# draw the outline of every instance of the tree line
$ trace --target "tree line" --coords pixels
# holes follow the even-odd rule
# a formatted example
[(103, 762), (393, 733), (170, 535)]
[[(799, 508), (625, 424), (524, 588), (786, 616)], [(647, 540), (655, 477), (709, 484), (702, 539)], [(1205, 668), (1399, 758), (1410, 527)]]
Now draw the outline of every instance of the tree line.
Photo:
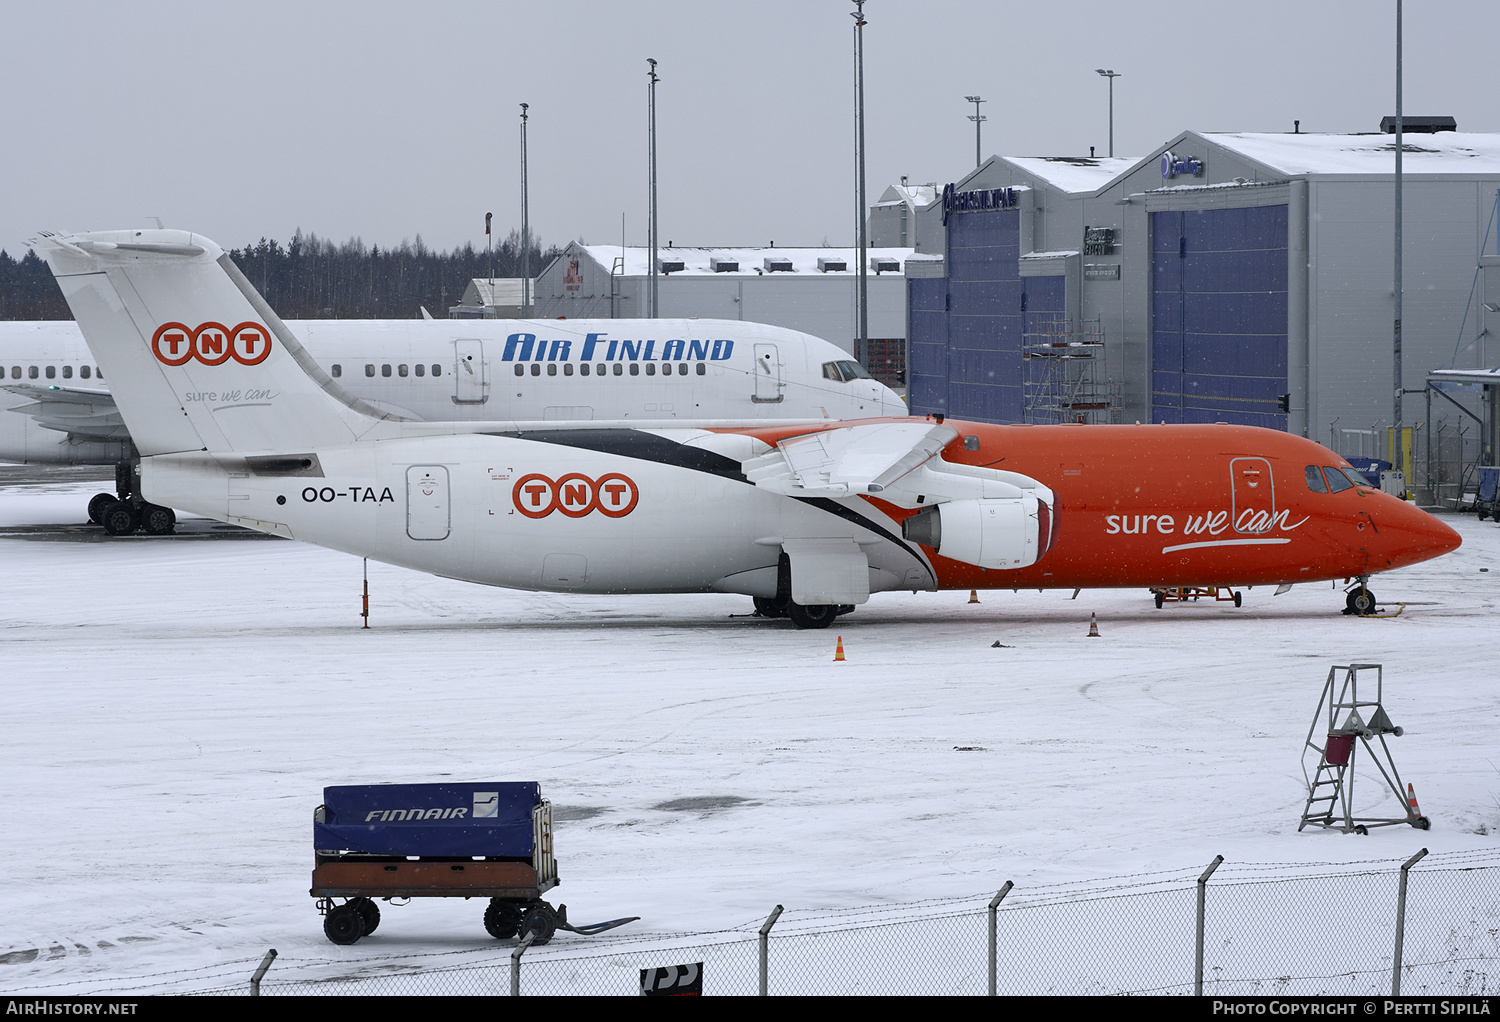
[[(230, 256), (279, 316), (285, 319), (386, 319), (417, 318), (424, 306), (435, 318), (446, 318), (448, 306), (458, 304), (471, 279), (482, 277), (520, 277), (522, 262), (520, 231), (514, 230), (490, 253), (469, 243), (448, 253), (429, 250), (420, 237), (395, 247), (366, 246), (358, 237), (341, 244), (298, 230), (287, 244), (262, 238), (259, 242), (229, 251)], [(30, 250), (19, 260), (0, 249), (0, 320), (42, 320), (71, 319), (71, 312), (45, 262)], [(535, 276), (562, 251), (555, 246), (543, 250), (533, 233), (530, 257), (531, 273)]]

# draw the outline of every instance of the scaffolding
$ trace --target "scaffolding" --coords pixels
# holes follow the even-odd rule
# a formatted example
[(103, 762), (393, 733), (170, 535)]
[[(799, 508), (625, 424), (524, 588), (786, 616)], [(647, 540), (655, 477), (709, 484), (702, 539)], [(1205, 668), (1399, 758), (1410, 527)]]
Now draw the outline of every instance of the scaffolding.
[(1106, 367), (1104, 333), (1100, 319), (1071, 323), (1064, 313), (1028, 313), (1022, 339), (1024, 421), (1029, 424), (1086, 423), (1110, 423), (1119, 421), (1120, 399), (1118, 384), (1109, 379)]

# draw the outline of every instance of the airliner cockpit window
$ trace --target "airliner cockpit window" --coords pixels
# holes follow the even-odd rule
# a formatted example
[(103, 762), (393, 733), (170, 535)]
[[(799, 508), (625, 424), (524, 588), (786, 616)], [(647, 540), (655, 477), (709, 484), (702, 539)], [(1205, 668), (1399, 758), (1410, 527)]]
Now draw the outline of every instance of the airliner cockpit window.
[(1312, 492), (1319, 493), (1327, 493), (1328, 491), (1319, 468), (1315, 466), (1306, 466), (1305, 471), (1307, 485)]
[(838, 364), (844, 375), (845, 382), (857, 379), (870, 379), (872, 378), (868, 372), (861, 364), (856, 361), (845, 360), (838, 363)]
[(823, 377), (835, 381), (842, 382), (843, 378), (838, 366), (838, 362), (827, 362), (822, 364), (822, 373)]
[(1351, 467), (1344, 466), (1334, 470), (1341, 473), (1348, 478), (1351, 483), (1358, 487), (1374, 487), (1364, 475)]
[(1354, 484), (1336, 467), (1325, 467), (1324, 469), (1330, 492), (1336, 493), (1352, 488)]

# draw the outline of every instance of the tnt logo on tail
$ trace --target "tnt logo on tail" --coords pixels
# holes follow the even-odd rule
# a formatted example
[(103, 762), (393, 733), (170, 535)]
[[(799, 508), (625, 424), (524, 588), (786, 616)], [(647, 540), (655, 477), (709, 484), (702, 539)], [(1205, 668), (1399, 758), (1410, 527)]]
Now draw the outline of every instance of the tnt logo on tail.
[(151, 346), (156, 359), (167, 366), (181, 366), (192, 360), (211, 366), (220, 365), (231, 359), (242, 365), (253, 366), (265, 361), (271, 350), (271, 334), (263, 325), (253, 322), (243, 322), (231, 329), (219, 323), (210, 321), (191, 329), (178, 321), (162, 324), (153, 334)]

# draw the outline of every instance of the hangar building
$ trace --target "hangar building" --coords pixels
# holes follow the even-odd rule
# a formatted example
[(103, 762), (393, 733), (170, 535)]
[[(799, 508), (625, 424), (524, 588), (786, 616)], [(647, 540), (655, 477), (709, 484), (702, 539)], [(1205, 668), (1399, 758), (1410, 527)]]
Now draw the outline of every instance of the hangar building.
[[(1000, 422), (1110, 421), (1229, 422), (1288, 429), (1350, 453), (1346, 429), (1379, 430), (1390, 423), (1392, 399), (1394, 139), (1390, 134), (1206, 133), (1185, 131), (1140, 159), (992, 157), (919, 215), (944, 232), (943, 261), (909, 269), (909, 400), (913, 411)], [(1500, 325), (1500, 248), (1495, 213), (1500, 193), (1500, 135), (1421, 130), (1421, 119), (1410, 118), (1404, 140), (1404, 376), (1406, 424), (1423, 419), (1422, 390), (1431, 369), (1486, 367), (1500, 363), (1500, 342), (1485, 326)], [(1480, 408), (1478, 393), (1458, 399)]]

